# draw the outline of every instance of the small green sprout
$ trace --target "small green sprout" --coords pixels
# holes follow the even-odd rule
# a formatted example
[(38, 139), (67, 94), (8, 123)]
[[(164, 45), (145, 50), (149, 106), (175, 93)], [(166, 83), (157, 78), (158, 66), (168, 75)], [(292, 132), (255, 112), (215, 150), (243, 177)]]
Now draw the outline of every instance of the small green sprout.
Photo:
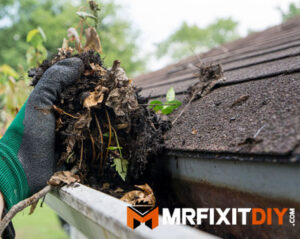
[(157, 100), (151, 101), (149, 107), (155, 111), (156, 112), (160, 112), (165, 115), (167, 115), (171, 113), (182, 105), (182, 102), (178, 100), (176, 100), (175, 95), (175, 91), (173, 87), (169, 89), (166, 95), (166, 102), (164, 102)]
[(114, 158), (114, 162), (111, 166), (111, 167), (115, 167), (115, 169), (118, 173), (121, 178), (125, 181), (127, 175), (128, 165), (128, 160), (124, 159), (122, 155), (122, 149), (124, 149), (120, 146), (116, 130), (112, 127), (113, 133), (114, 136), (116, 140), (117, 146), (111, 146), (107, 148), (108, 150), (113, 151), (119, 151), (119, 158)]

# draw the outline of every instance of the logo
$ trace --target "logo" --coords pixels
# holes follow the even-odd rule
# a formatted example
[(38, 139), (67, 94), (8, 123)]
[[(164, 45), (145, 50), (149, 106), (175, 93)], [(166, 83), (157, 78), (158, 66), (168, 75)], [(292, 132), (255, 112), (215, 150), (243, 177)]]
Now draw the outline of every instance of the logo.
[(151, 229), (153, 229), (157, 227), (159, 223), (159, 211), (158, 207), (152, 208), (154, 207), (148, 206), (134, 206), (132, 207), (127, 207), (127, 226), (134, 230), (136, 228), (142, 223), (146, 223), (144, 224)]
[[(177, 208), (170, 210), (167, 208), (162, 208), (161, 225), (203, 225), (204, 222), (210, 225), (237, 225), (241, 226), (248, 225), (276, 225), (280, 226), (289, 222), (294, 228), (296, 224), (296, 216), (295, 208), (223, 208), (225, 209), (217, 208)], [(127, 206), (127, 226), (134, 230), (134, 229), (138, 227), (143, 223), (152, 230), (159, 226), (159, 208), (148, 205)]]
[[(202, 225), (205, 220), (209, 225), (283, 225), (284, 223), (284, 218), (289, 219), (289, 223), (295, 226), (295, 208), (290, 208), (288, 213), (288, 208), (281, 208), (283, 209), (275, 208), (227, 208), (223, 209), (219, 208), (199, 208), (195, 209), (191, 208), (175, 208), (171, 214), (170, 210), (167, 208), (162, 208), (162, 225), (174, 225), (174, 224), (178, 225), (182, 224), (183, 225)], [(287, 224), (287, 219), (285, 221)]]

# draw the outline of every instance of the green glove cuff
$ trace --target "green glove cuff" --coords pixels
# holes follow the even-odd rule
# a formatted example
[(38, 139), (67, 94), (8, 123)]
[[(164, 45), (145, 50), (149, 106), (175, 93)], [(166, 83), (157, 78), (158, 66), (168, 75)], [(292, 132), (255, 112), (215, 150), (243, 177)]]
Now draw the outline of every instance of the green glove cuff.
[(18, 154), (20, 146), (22, 142), (24, 127), (23, 122), (25, 114), (26, 102), (12, 123), (7, 130), (5, 134), (0, 141), (0, 189), (5, 199), (6, 204), (6, 208), (9, 209), (15, 204), (29, 196), (29, 188), (26, 176), (20, 161), (18, 159)]

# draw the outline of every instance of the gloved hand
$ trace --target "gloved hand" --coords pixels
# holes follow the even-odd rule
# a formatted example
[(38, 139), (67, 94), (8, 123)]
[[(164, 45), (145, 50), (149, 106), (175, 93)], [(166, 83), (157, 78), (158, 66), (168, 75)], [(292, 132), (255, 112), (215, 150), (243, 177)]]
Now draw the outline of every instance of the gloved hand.
[(38, 191), (45, 186), (47, 182), (54, 172), (56, 167), (55, 154), (55, 126), (56, 122), (52, 107), (57, 98), (63, 89), (77, 80), (80, 76), (84, 69), (83, 61), (76, 57), (62, 60), (52, 66), (45, 72), (33, 91), (0, 141), (0, 190), (4, 196), (6, 204), (6, 209), (10, 209), (15, 204)]

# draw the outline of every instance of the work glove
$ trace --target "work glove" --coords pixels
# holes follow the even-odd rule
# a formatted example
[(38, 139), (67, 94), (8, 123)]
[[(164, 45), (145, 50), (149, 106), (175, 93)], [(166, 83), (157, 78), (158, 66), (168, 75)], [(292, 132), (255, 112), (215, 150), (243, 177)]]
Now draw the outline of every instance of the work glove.
[(55, 171), (56, 166), (55, 153), (55, 130), (56, 122), (54, 113), (52, 109), (53, 105), (64, 88), (75, 82), (80, 76), (84, 69), (83, 61), (76, 57), (62, 60), (53, 65), (46, 71), (38, 82), (33, 91), (0, 141), (0, 189), (5, 199), (6, 209), (10, 209), (13, 205), (35, 193), (44, 187), (49, 179)]

